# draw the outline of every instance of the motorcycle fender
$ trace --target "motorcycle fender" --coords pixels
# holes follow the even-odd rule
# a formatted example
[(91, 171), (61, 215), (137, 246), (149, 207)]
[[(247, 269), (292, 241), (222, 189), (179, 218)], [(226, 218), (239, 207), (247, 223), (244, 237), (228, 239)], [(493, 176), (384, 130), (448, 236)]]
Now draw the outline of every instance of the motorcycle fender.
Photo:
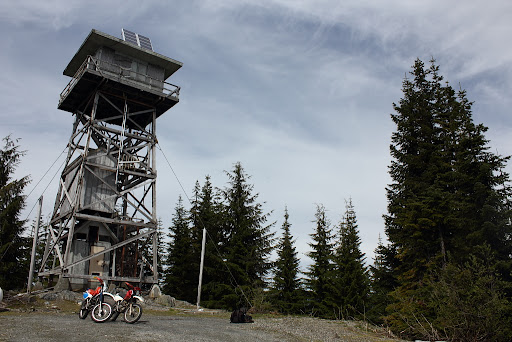
[(124, 300), (123, 299), (123, 298), (117, 294), (113, 296), (113, 297), (116, 302)]
[(144, 301), (144, 299), (140, 296), (136, 296), (136, 295), (132, 297), (138, 300), (143, 303)]
[(113, 299), (114, 300), (115, 300), (115, 296), (112, 294), (108, 292), (103, 292), (103, 295), (106, 296), (107, 296)]

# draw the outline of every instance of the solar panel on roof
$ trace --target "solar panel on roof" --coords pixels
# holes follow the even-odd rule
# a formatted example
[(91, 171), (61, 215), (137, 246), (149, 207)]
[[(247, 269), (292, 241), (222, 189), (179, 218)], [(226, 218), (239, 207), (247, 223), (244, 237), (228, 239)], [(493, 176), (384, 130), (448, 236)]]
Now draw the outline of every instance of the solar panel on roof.
[(138, 35), (140, 46), (141, 47), (146, 49), (153, 50), (152, 47), (151, 40), (147, 37), (140, 35)]
[(136, 33), (133, 32), (128, 30), (122, 29), (123, 37), (124, 40), (130, 43), (135, 45), (139, 45), (137, 39)]
[(139, 46), (139, 47), (153, 51), (151, 40), (147, 37), (138, 34), (128, 30), (124, 29), (122, 29), (123, 40), (132, 44)]

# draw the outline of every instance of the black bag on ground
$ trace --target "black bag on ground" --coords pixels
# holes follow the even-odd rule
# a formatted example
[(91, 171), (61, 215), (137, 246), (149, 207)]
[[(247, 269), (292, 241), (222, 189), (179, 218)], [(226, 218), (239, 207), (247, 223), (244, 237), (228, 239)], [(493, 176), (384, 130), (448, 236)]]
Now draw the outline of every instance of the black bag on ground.
[(231, 315), (230, 322), (233, 323), (253, 323), (252, 317), (251, 316), (246, 314), (247, 310), (246, 308), (239, 308), (241, 309), (234, 310)]

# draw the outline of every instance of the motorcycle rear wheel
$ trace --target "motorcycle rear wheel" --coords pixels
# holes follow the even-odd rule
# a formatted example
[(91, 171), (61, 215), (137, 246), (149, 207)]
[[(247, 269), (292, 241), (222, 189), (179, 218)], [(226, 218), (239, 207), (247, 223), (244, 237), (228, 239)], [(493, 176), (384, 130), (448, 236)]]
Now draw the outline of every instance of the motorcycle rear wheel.
[(98, 323), (102, 323), (106, 321), (110, 318), (112, 311), (111, 307), (109, 304), (105, 303), (100, 303), (102, 304), (98, 304), (92, 309), (91, 314), (91, 316), (92, 320)]
[(124, 317), (126, 322), (132, 324), (138, 321), (142, 315), (142, 308), (139, 304), (135, 303), (133, 303), (127, 308), (126, 309), (124, 313)]
[(85, 309), (83, 309), (81, 308), (78, 314), (80, 319), (85, 319), (88, 315), (89, 311)]
[(89, 302), (88, 300), (84, 300), (81, 305), (81, 307), (78, 314), (80, 319), (84, 319), (88, 316), (89, 310), (87, 309)]
[(112, 314), (111, 319), (111, 321), (116, 321), (116, 320), (118, 317), (120, 313), (121, 312), (116, 311)]

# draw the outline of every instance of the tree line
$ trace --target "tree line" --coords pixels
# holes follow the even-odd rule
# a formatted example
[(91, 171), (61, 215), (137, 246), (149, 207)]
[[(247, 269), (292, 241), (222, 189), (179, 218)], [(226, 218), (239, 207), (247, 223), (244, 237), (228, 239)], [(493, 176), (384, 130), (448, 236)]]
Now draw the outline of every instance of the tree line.
[[(362, 317), (369, 293), (369, 281), (363, 253), (361, 252), (355, 210), (351, 200), (347, 202), (343, 221), (331, 228), (324, 206), (318, 204), (314, 222), (317, 227), (312, 235), (311, 251), (308, 255), (313, 261), (307, 272), (300, 272), (300, 261), (294, 243), (288, 211), (285, 207), (281, 234), (278, 238), (270, 229), (275, 223), (267, 221), (270, 213), (264, 213), (247, 174), (240, 163), (236, 163), (231, 171), (226, 173), (228, 177), (228, 185), (222, 189), (213, 187), (208, 175), (202, 187), (197, 181), (192, 196), (190, 210), (186, 210), (181, 197), (175, 207), (163, 264), (164, 268), (163, 291), (190, 302), (196, 302), (203, 227), (207, 232), (201, 305), (214, 308), (234, 309), (241, 307), (252, 307), (256, 310), (275, 310), (289, 314), (311, 314), (322, 317), (337, 318)], [(276, 260), (270, 261), (272, 250), (276, 251)]]
[[(227, 186), (215, 188), (207, 175), (203, 184), (196, 182), (188, 208), (180, 196), (167, 229), (169, 237), (161, 246), (163, 274), (162, 285), (164, 292), (195, 304), (196, 300), (203, 228), (207, 231), (201, 306), (231, 309), (247, 306), (266, 311), (274, 310), (286, 314), (305, 314), (334, 319), (364, 319), (387, 326), (394, 332), (406, 338), (458, 341), (509, 341), (512, 336), (512, 231), (510, 178), (505, 169), (509, 158), (491, 152), (485, 134), (487, 127), (473, 122), (472, 105), (463, 89), (455, 90), (441, 75), (434, 59), (427, 65), (418, 58), (402, 85), (402, 98), (393, 105), (394, 113), (390, 116), (396, 127), (391, 137), (390, 152), (392, 159), (389, 169), (391, 180), (386, 189), (388, 204), (384, 221), (386, 241), (379, 240), (374, 259), (368, 266), (362, 253), (355, 208), (351, 200), (347, 201), (342, 221), (332, 225), (322, 205), (317, 205), (312, 227), (309, 257), (312, 262), (305, 271), (301, 269), (293, 235), (293, 221), (285, 207), (280, 232), (271, 232), (275, 222), (269, 222), (270, 213), (264, 211), (248, 175), (239, 162), (227, 173)], [(24, 223), (18, 216), (24, 205), (23, 191), (29, 178), (14, 180), (10, 177), (24, 152), (7, 136), (0, 157), (0, 286), (7, 288), (25, 282), (26, 270), (21, 275), (19, 265), (26, 263), (27, 248), (21, 237)]]

